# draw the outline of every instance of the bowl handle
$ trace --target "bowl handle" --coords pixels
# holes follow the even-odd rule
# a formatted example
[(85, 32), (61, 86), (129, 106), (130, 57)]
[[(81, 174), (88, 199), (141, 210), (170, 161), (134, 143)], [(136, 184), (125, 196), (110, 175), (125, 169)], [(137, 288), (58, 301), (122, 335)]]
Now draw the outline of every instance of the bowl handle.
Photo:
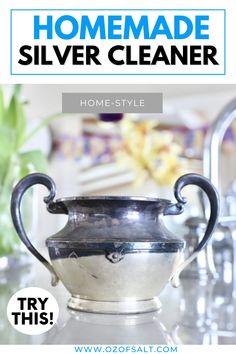
[(11, 203), (11, 214), (14, 226), (20, 238), (25, 245), (32, 254), (48, 269), (51, 274), (51, 282), (52, 286), (56, 286), (59, 280), (59, 279), (52, 266), (35, 248), (31, 243), (27, 235), (23, 225), (20, 207), (21, 207), (21, 201), (24, 194), (29, 188), (36, 184), (40, 184), (45, 186), (50, 192), (48, 196), (44, 198), (47, 208), (51, 212), (56, 212), (56, 203), (53, 202), (56, 192), (56, 187), (54, 181), (48, 176), (44, 174), (38, 173), (34, 173), (28, 175), (21, 180), (15, 187), (12, 194)]
[(207, 178), (197, 174), (190, 174), (192, 173), (181, 176), (176, 182), (174, 188), (174, 193), (177, 203), (175, 204), (170, 204), (166, 209), (164, 213), (166, 215), (174, 215), (182, 213), (184, 209), (184, 205), (188, 201), (180, 194), (183, 188), (188, 185), (195, 185), (199, 187), (207, 194), (210, 204), (210, 216), (206, 230), (204, 235), (202, 239), (193, 252), (186, 260), (178, 265), (174, 271), (171, 278), (171, 282), (174, 287), (177, 287), (179, 284), (179, 276), (183, 269), (196, 258), (198, 254), (207, 243), (211, 237), (217, 223), (218, 219), (220, 206), (218, 193), (216, 189), (212, 184)]

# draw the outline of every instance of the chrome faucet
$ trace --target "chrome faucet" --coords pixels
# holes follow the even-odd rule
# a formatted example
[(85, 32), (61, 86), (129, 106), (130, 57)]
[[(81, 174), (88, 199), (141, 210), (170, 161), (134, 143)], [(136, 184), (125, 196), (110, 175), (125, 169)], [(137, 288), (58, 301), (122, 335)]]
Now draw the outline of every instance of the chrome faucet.
[(226, 132), (236, 117), (236, 98), (226, 105), (222, 111), (219, 114), (215, 121), (210, 128), (207, 133), (204, 146), (203, 161), (203, 171), (205, 176), (208, 177), (217, 189), (220, 190), (219, 173), (219, 165), (220, 147)]
[[(236, 99), (234, 99), (225, 106), (216, 119), (208, 131), (205, 141), (203, 157), (203, 171), (204, 175), (210, 179), (210, 180), (219, 191), (222, 196), (223, 194), (221, 190), (220, 179), (219, 163), (220, 155), (220, 148), (225, 134), (227, 130), (230, 126), (236, 117)], [(226, 240), (227, 236), (225, 235), (229, 233), (222, 234), (224, 239), (225, 249), (230, 246), (228, 245), (230, 240), (231, 255), (232, 279), (233, 293), (236, 294), (236, 237), (234, 237), (234, 231), (236, 223), (236, 215), (224, 215), (222, 211), (219, 220), (218, 228), (215, 233), (216, 239), (212, 241), (212, 246), (214, 249), (214, 241), (216, 247), (217, 241), (217, 233), (219, 233), (223, 226), (221, 225), (227, 226), (230, 231), (231, 236)], [(219, 252), (223, 254), (224, 249), (223, 243)], [(224, 264), (221, 263), (222, 259), (218, 267), (224, 267)], [(229, 264), (229, 256), (225, 263)], [(217, 263), (216, 266), (217, 269)]]

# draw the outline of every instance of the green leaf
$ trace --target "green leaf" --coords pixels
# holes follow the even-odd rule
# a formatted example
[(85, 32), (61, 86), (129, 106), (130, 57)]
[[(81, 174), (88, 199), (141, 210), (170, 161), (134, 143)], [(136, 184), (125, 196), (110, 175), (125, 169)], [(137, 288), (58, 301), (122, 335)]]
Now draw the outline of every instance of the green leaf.
[(13, 95), (17, 98), (19, 98), (19, 97), (21, 93), (22, 85), (21, 84), (18, 84), (14, 85), (14, 91)]
[(21, 104), (18, 100), (18, 112), (17, 129), (17, 148), (19, 148), (24, 142), (26, 137), (27, 127), (27, 121), (25, 112), (23, 104)]
[(2, 88), (0, 86), (0, 124), (1, 124), (4, 118), (4, 96)]
[(9, 105), (6, 111), (5, 110), (4, 121), (4, 126), (10, 129), (15, 130), (15, 138), (16, 136), (15, 145), (15, 149), (16, 149), (21, 146), (25, 139), (26, 133), (26, 118), (23, 106), (21, 102), (19, 102), (19, 101), (15, 95), (14, 94), (11, 98)]
[(45, 156), (41, 151), (35, 150), (29, 152), (23, 153), (22, 152), (19, 156), (20, 166), (20, 170), (21, 178), (29, 173), (36, 172), (46, 172), (47, 170), (47, 160)]
[(3, 126), (2, 128), (0, 125), (0, 160), (7, 158), (14, 152), (15, 146), (16, 134), (14, 130)]
[(8, 159), (4, 158), (6, 159), (0, 158), (0, 199), (1, 197), (2, 189), (5, 177), (7, 172), (8, 166)]
[(15, 96), (12, 96), (8, 107), (5, 113), (5, 120), (4, 125), (7, 127), (12, 129), (16, 129), (17, 125), (17, 101)]

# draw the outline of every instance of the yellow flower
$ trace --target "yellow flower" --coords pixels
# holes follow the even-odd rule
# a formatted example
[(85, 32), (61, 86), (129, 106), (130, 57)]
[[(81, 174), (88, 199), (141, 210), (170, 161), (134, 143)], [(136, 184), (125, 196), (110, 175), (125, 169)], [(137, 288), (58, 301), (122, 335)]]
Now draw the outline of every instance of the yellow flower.
[(148, 177), (153, 179), (157, 183), (161, 185), (168, 185), (173, 183), (176, 178), (180, 175), (180, 171), (181, 165), (179, 156), (181, 152), (181, 148), (178, 144), (174, 142), (174, 137), (172, 133), (168, 131), (159, 131), (155, 128), (159, 125), (155, 120), (149, 120), (141, 122), (136, 122), (127, 118), (121, 121), (120, 125), (121, 129), (121, 134), (123, 141), (123, 150), (118, 155), (118, 161), (129, 166), (131, 168), (136, 171), (136, 176), (135, 184), (141, 185)]

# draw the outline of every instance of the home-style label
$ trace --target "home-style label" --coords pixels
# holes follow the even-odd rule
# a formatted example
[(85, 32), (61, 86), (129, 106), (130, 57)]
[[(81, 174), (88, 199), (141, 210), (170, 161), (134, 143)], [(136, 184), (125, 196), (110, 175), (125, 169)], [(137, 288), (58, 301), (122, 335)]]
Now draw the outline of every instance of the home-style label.
[(155, 92), (140, 92), (118, 93), (120, 92), (113, 93), (109, 92), (93, 93), (74, 93), (62, 93), (62, 112), (65, 113), (134, 113), (163, 113), (163, 97), (162, 93)]

